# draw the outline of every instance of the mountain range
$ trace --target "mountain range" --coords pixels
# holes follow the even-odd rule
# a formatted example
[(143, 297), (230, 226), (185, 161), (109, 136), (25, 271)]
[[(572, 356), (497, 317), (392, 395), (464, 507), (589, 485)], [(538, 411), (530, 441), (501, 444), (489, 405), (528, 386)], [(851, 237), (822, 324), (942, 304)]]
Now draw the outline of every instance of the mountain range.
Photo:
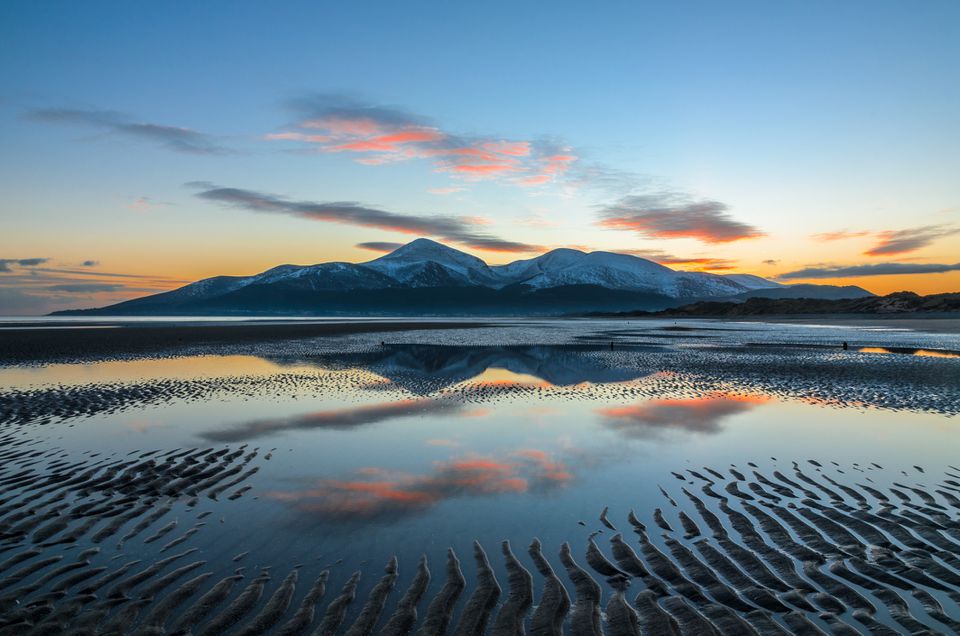
[(366, 263), (331, 262), (305, 266), (284, 264), (249, 277), (219, 276), (194, 282), (181, 288), (96, 309), (60, 311), (56, 315), (518, 315), (544, 315), (590, 311), (659, 310), (702, 300), (744, 300), (751, 297), (859, 298), (873, 295), (859, 286), (785, 285), (749, 274), (718, 274), (678, 271), (643, 258), (617, 253), (556, 249), (534, 258), (492, 266), (477, 257), (422, 237)]

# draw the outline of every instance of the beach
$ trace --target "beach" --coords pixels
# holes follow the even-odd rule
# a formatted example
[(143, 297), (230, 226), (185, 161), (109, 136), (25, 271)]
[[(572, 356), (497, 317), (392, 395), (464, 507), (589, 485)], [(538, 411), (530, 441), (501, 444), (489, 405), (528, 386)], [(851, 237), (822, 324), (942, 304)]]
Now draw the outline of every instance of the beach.
[(957, 632), (960, 595), (960, 476), (955, 451), (956, 417), (960, 410), (960, 344), (953, 333), (842, 325), (699, 321), (486, 320), (292, 324), (32, 325), (24, 330), (0, 330), (0, 484), (0, 633), (480, 634), (725, 634)]

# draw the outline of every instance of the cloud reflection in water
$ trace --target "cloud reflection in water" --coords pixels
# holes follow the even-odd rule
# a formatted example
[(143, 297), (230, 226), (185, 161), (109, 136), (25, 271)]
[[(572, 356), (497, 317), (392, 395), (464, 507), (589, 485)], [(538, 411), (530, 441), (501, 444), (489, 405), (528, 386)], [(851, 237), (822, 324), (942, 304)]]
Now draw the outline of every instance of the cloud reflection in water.
[(604, 426), (630, 439), (655, 439), (663, 437), (670, 432), (677, 431), (693, 434), (713, 434), (721, 431), (721, 422), (730, 416), (747, 411), (762, 403), (767, 402), (768, 398), (757, 396), (743, 396), (711, 395), (700, 398), (653, 400), (622, 407), (609, 407), (596, 410)]
[(315, 412), (282, 418), (255, 420), (228, 428), (202, 433), (201, 437), (210, 441), (230, 443), (244, 441), (275, 434), (285, 431), (317, 429), (340, 430), (349, 429), (386, 420), (417, 415), (430, 415), (455, 413), (461, 410), (464, 406), (450, 400), (438, 399), (408, 399), (398, 401), (352, 408)]
[(285, 503), (298, 512), (318, 521), (345, 522), (391, 521), (425, 512), (446, 500), (465, 497), (491, 497), (505, 494), (530, 493), (541, 494), (564, 487), (574, 478), (565, 465), (540, 449), (522, 449), (501, 457), (470, 455), (435, 463), (431, 472), (419, 475), (371, 467), (358, 469), (347, 479), (319, 480), (300, 490), (266, 492), (266, 498)]

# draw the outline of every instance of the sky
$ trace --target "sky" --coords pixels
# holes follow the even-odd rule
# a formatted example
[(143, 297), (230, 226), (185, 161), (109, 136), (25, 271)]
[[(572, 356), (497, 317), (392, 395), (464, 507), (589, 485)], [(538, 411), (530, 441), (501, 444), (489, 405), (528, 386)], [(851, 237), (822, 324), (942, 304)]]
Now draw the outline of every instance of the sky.
[(499, 265), (562, 247), (632, 253), (677, 269), (760, 275), (786, 283), (855, 284), (877, 293), (960, 291), (960, 4), (953, 0), (842, 2), (413, 2), (39, 2), (10, 0), (0, 10), (0, 315), (37, 314), (64, 308), (92, 307), (166, 290), (214, 275), (251, 275), (282, 263), (363, 262), (419, 236), (430, 237)]

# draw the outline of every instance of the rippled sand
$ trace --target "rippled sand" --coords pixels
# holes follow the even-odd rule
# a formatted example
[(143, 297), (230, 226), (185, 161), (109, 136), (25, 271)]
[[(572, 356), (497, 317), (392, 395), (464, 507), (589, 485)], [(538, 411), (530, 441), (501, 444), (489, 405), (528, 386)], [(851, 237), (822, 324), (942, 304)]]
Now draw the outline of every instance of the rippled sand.
[[(955, 352), (950, 335), (791, 331), (705, 324), (694, 330), (665, 325), (562, 325), (534, 343), (539, 328), (527, 326), (233, 344), (215, 357), (191, 344), (93, 365), (6, 366), (0, 376), (0, 634), (48, 633), (359, 634), (612, 634), (955, 633), (960, 627), (960, 471), (943, 441), (953, 439), (960, 400), (960, 359), (915, 351)], [(763, 416), (811, 418), (805, 428), (764, 437)], [(422, 450), (410, 455), (407, 439), (422, 440)], [(832, 342), (840, 336), (856, 346), (845, 351)], [(139, 418), (157, 423), (121, 431)]]

